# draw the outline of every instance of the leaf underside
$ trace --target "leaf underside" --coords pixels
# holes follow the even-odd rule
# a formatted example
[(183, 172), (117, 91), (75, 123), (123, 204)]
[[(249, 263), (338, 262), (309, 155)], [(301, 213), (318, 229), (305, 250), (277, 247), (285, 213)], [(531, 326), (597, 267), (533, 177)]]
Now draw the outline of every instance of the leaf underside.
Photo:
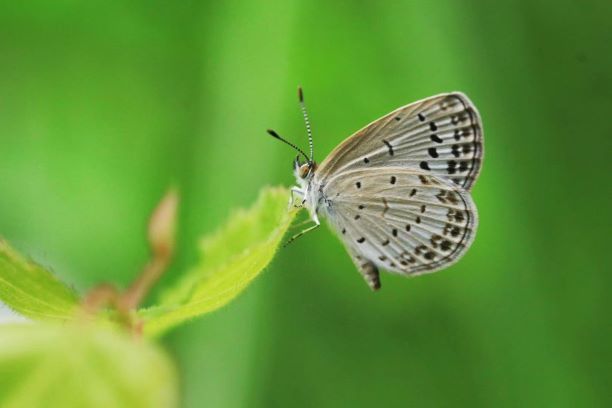
[(13, 310), (29, 318), (40, 320), (66, 320), (72, 318), (79, 301), (77, 294), (70, 288), (60, 281), (48, 270), (26, 259), (9, 246), (6, 241), (0, 239), (0, 300)]
[(260, 195), (257, 201), (250, 209), (238, 211), (230, 218), (229, 222), (212, 235), (203, 239), (200, 246), (200, 261), (184, 277), (177, 286), (165, 292), (156, 306), (141, 310), (137, 313), (145, 320), (144, 329), (145, 334), (155, 336), (187, 320), (213, 311), (225, 305), (243, 291), (271, 261), (297, 211), (287, 209), (288, 191), (283, 188), (266, 188)]

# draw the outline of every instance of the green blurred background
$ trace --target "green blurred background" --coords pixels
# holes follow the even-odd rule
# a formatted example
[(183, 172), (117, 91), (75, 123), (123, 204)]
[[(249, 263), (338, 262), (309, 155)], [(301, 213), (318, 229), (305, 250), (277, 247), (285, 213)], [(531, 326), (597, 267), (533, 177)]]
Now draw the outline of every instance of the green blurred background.
[(3, 2), (0, 6), (0, 234), (82, 291), (103, 280), (126, 285), (148, 258), (144, 230), (149, 212), (170, 184), (178, 185), (182, 195), (179, 257), (161, 286), (168, 285), (196, 259), (197, 237), (218, 227), (234, 208), (251, 204), (264, 184), (292, 184), (291, 151), (264, 134), (269, 126), (305, 146), (305, 134), (296, 99), (296, 85), (303, 84), (313, 123), (318, 160), (359, 127), (399, 106), (436, 93), (453, 90), (465, 91), (481, 110), (485, 131), (485, 164), (473, 193), (482, 219), (474, 246), (461, 262), (444, 272), (411, 280), (384, 274), (382, 292), (371, 294), (336, 238), (323, 228), (280, 251), (271, 267), (238, 299), (220, 311), (175, 330), (163, 340), (180, 365), (184, 406), (244, 407), (297, 406), (602, 406), (610, 402), (611, 337), (609, 288), (612, 284), (610, 253), (610, 160), (612, 132), (612, 4), (608, 1), (400, 1), (390, 2), (295, 0), (271, 2), (65, 1)]

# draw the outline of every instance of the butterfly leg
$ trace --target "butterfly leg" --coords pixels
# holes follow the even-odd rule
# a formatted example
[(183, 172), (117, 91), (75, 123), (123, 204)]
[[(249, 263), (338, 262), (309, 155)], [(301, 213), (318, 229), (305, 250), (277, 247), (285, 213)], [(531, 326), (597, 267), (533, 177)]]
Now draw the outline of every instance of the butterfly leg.
[(315, 224), (308, 228), (296, 234), (289, 239), (283, 246), (284, 247), (288, 246), (289, 244), (293, 242), (300, 237), (309, 232), (315, 229), (320, 226), (320, 223), (315, 223)]
[(301, 197), (304, 197), (304, 193), (301, 188), (296, 187), (292, 187), (291, 190), (291, 194), (289, 202), (289, 208), (291, 209), (292, 207), (297, 208), (302, 208), (303, 206), (304, 201), (302, 199), (302, 204), (298, 205), (294, 204), (295, 202), (294, 194), (295, 194)]

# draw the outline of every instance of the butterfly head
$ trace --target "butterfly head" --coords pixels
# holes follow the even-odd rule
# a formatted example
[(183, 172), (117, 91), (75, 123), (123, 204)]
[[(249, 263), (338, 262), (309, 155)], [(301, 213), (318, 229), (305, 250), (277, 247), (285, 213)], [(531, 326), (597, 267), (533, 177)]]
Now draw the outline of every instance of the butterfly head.
[(317, 166), (315, 162), (311, 160), (308, 160), (302, 163), (300, 161), (300, 157), (299, 155), (294, 159), (293, 166), (294, 174), (297, 180), (308, 180), (312, 177)]
[[(294, 174), (301, 187), (308, 184), (312, 178), (315, 170), (317, 166), (314, 160), (314, 157), (312, 135), (310, 123), (304, 102), (304, 96), (301, 86), (298, 89), (298, 94), (300, 105), (306, 126), (310, 151), (309, 155), (296, 145), (281, 137), (278, 133), (271, 129), (268, 129), (268, 134), (293, 148), (295, 150), (299, 153), (293, 162), (293, 166)], [(301, 157), (306, 160), (303, 162), (299, 161)]]

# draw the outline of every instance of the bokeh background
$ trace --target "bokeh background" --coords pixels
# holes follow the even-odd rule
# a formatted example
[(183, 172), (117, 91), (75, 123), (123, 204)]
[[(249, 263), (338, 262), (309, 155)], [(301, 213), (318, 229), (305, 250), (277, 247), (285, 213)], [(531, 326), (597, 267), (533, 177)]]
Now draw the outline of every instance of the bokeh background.
[(148, 258), (144, 232), (148, 214), (170, 184), (181, 190), (180, 255), (158, 291), (195, 261), (197, 237), (218, 227), (235, 207), (250, 205), (263, 185), (292, 183), (290, 150), (265, 135), (268, 126), (305, 146), (306, 138), (296, 99), (296, 85), (303, 84), (312, 119), (318, 160), (355, 130), (398, 106), (442, 91), (464, 90), (481, 110), (485, 130), (485, 164), (473, 192), (482, 219), (474, 246), (460, 263), (441, 273), (413, 279), (384, 275), (382, 292), (370, 293), (337, 239), (323, 227), (278, 253), (272, 265), (242, 296), (222, 310), (177, 329), (162, 340), (179, 363), (184, 406), (245, 407), (298, 406), (603, 406), (610, 402), (611, 339), (610, 180), (612, 141), (612, 4), (608, 1), (395, 1), (391, 2), (292, 0), (263, 2), (69, 1), (1, 2), (0, 7), (0, 234), (82, 291), (103, 280), (126, 285)]

